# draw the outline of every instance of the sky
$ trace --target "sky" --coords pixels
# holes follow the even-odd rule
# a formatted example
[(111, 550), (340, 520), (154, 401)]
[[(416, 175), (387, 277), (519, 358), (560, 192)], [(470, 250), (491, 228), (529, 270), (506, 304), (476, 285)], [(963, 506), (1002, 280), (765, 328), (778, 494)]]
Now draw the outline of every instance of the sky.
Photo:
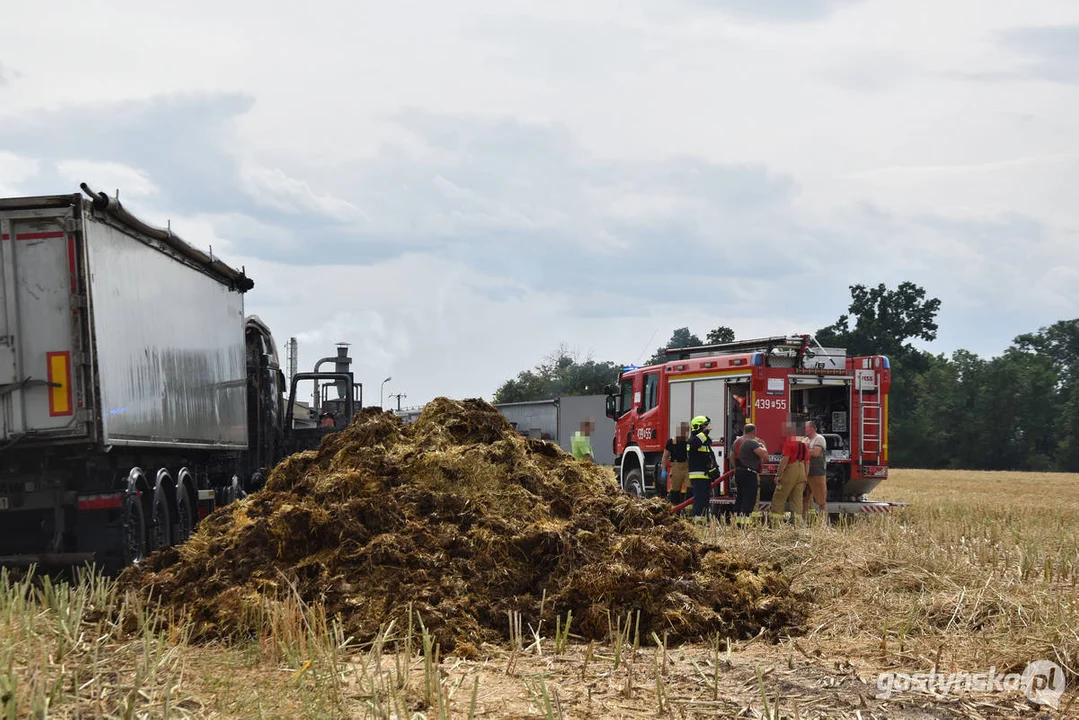
[(988, 357), (1002, 352), (1018, 334), (1079, 315), (1079, 4), (1071, 0), (597, 0), (352, 1), (198, 0), (169, 5), (130, 0), (52, 1), (46, 12), (34, 3), (7, 3), (0, 54), (0, 196), (78, 192), (79, 182), (115, 195), (135, 214), (246, 270), (255, 282), (245, 308), (269, 324), (282, 354), (289, 336), (298, 338), (301, 371), (346, 341), (369, 405), (383, 391), (411, 407), (437, 396), (490, 398), (496, 387), (564, 346), (584, 359), (639, 363), (682, 325), (699, 334), (726, 324), (741, 338), (814, 331), (846, 312), (852, 284), (915, 282), (942, 302), (937, 340), (920, 346), (945, 355), (961, 347)]

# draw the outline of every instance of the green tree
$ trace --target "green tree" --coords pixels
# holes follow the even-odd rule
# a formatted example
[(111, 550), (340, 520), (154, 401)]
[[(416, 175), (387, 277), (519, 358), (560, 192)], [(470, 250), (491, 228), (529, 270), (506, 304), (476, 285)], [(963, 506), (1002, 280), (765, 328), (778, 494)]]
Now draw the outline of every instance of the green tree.
[[(1045, 360), (1054, 376), (1051, 397), (1039, 399), (1042, 404), (1037, 411), (1045, 422), (1051, 422), (1052, 448), (1049, 452), (1056, 468), (1065, 471), (1079, 471), (1079, 318), (1055, 323), (1034, 333), (1022, 334), (1015, 338), (1015, 346), (1020, 351), (1035, 354)], [(1040, 457), (1047, 453), (1043, 448), (1034, 454)]]
[(961, 425), (955, 421), (965, 415), (964, 400), (960, 391), (959, 365), (942, 355), (928, 357), (928, 367), (909, 384), (911, 399), (909, 405), (910, 421), (892, 427), (890, 434), (891, 462), (896, 465), (930, 468), (950, 468), (955, 455), (956, 434)]
[(604, 385), (616, 383), (621, 366), (612, 362), (597, 362), (589, 358), (582, 361), (577, 354), (563, 345), (532, 369), (520, 372), (516, 378), (506, 381), (494, 392), (493, 403), (520, 402), (551, 399), (560, 396), (598, 394), (602, 392)]
[(921, 465), (920, 449), (925, 437), (914, 419), (918, 402), (917, 379), (931, 368), (932, 356), (915, 348), (908, 342), (912, 339), (935, 340), (938, 327), (935, 318), (940, 306), (940, 299), (927, 299), (925, 290), (911, 282), (904, 282), (891, 291), (883, 283), (871, 288), (860, 284), (850, 286), (851, 300), (847, 314), (841, 315), (835, 323), (817, 331), (816, 338), (824, 346), (845, 348), (853, 355), (886, 355), (891, 362), (892, 378), (889, 406), (889, 447), (893, 449), (891, 456), (896, 465)]
[(1013, 346), (997, 357), (985, 360), (965, 350), (956, 351), (949, 361), (942, 356), (927, 356), (927, 369), (913, 374), (907, 385), (906, 408), (909, 413), (893, 426), (890, 439), (893, 463), (898, 465), (999, 470), (1046, 470), (1063, 463), (1053, 457), (1062, 451), (1058, 437), (1067, 424), (1059, 422), (1058, 369), (1049, 355), (1021, 349)]
[(682, 327), (675, 330), (670, 339), (665, 345), (657, 349), (644, 364), (651, 365), (663, 363), (667, 359), (666, 350), (679, 348), (692, 347), (707, 344), (716, 344), (734, 342), (735, 334), (733, 330), (726, 326), (721, 325), (708, 332), (705, 343), (687, 327)]
[(1038, 332), (1023, 334), (1016, 337), (1014, 343), (1017, 348), (1030, 352), (1034, 352), (1048, 356), (1059, 370), (1061, 388), (1079, 380), (1079, 319), (1064, 321), (1060, 321), (1048, 327), (1040, 328)]
[[(835, 323), (817, 331), (817, 339), (822, 345), (845, 347), (855, 355), (881, 354), (897, 360), (918, 356), (918, 352), (908, 341), (916, 338), (928, 341), (935, 340), (938, 327), (934, 319), (940, 307), (940, 300), (935, 298), (927, 299), (924, 289), (910, 282), (903, 282), (894, 290), (890, 290), (882, 283), (872, 289), (860, 284), (850, 286), (852, 300), (847, 314), (842, 314)], [(855, 324), (851, 327), (850, 322), (853, 317)]]
[(1069, 472), (1079, 472), (1079, 383), (1073, 383), (1064, 400), (1063, 405), (1060, 410), (1057, 427), (1058, 435), (1057, 445), (1054, 455), (1054, 464), (1058, 470)]
[(666, 357), (665, 350), (679, 348), (698, 346), (703, 344), (698, 336), (690, 332), (689, 327), (682, 327), (675, 330), (667, 344), (657, 349), (655, 353), (646, 362), (647, 365), (659, 364), (665, 361)]
[(983, 388), (986, 384), (987, 362), (975, 354), (965, 350), (958, 350), (951, 356), (957, 383), (950, 401), (954, 409), (950, 417), (938, 419), (935, 425), (931, 420), (921, 429), (926, 432), (933, 432), (940, 427), (948, 439), (949, 465), (954, 468), (973, 468), (981, 466), (981, 459), (987, 455), (986, 446), (993, 441), (993, 419), (986, 412)]
[(1048, 356), (1025, 352), (1013, 347), (986, 363), (971, 419), (983, 428), (983, 434), (977, 456), (969, 459), (967, 466), (998, 470), (1034, 469), (1045, 469), (1054, 449), (1053, 422), (1057, 375)]
[(732, 328), (720, 325), (707, 333), (706, 340), (708, 344), (716, 344), (729, 343), (735, 341), (735, 334)]

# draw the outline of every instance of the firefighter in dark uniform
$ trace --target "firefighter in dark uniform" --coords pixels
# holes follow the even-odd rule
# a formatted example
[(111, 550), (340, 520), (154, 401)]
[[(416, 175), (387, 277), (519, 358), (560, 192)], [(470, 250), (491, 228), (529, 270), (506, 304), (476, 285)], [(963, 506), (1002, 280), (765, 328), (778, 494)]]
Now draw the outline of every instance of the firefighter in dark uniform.
[(693, 418), (691, 422), (691, 434), (687, 444), (687, 454), (689, 477), (693, 494), (693, 506), (692, 513), (695, 519), (708, 514), (710, 503), (710, 486), (712, 481), (719, 476), (720, 471), (717, 465), (710, 436), (710, 418), (702, 415)]

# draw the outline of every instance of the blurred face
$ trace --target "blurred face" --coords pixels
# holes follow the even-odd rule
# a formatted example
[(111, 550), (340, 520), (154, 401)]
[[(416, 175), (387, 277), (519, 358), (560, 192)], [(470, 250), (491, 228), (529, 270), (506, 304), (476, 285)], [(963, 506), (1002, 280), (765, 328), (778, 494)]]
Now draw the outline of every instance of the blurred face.
[(806, 424), (806, 432), (807, 436), (811, 438), (815, 436), (817, 432), (815, 425), (811, 421)]

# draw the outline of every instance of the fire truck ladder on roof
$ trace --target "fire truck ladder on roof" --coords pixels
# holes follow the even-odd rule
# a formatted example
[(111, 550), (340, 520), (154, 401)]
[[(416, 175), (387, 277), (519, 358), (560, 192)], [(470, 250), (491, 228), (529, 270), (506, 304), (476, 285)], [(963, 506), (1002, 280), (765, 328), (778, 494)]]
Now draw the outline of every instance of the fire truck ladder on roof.
[(882, 417), (879, 391), (867, 392), (865, 385), (859, 384), (858, 391), (860, 411), (859, 428), (859, 463), (863, 461), (862, 456), (867, 455), (879, 456), (881, 451), (881, 433)]
[(809, 336), (797, 335), (777, 336), (724, 343), (677, 348), (667, 348), (663, 351), (668, 360), (683, 359), (705, 356), (755, 352), (769, 353), (774, 350), (801, 351), (806, 347)]

